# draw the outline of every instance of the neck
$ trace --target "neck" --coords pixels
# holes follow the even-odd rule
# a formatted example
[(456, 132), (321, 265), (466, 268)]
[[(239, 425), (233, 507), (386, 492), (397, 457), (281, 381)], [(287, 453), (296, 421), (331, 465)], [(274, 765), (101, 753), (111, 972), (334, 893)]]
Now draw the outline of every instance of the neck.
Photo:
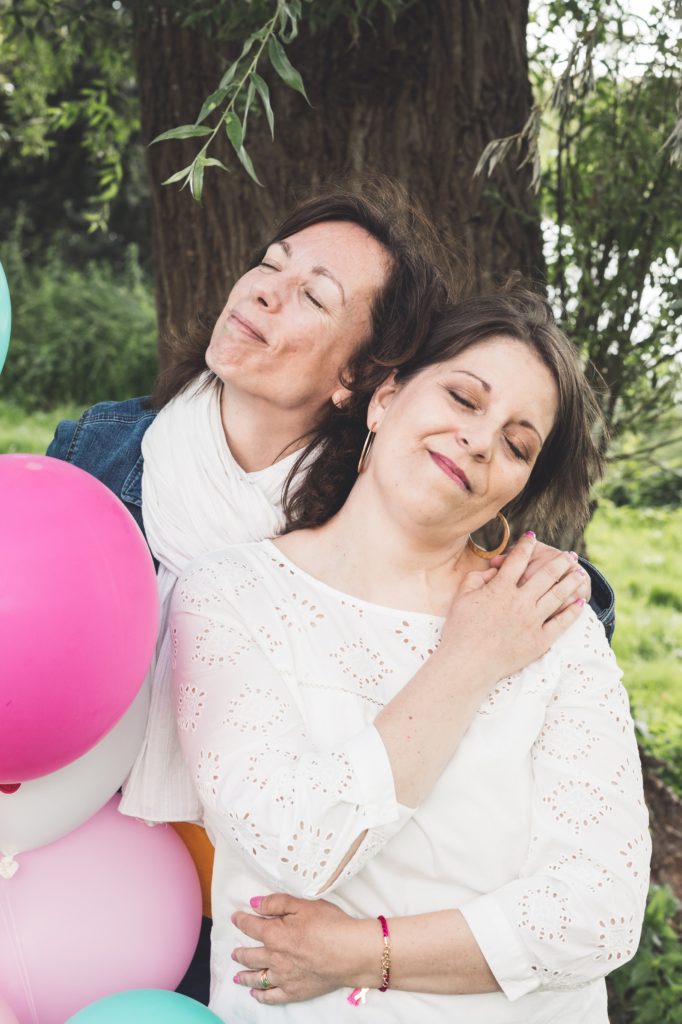
[(280, 546), (314, 575), (339, 589), (379, 604), (439, 615), (446, 615), (458, 586), (468, 571), (484, 569), (486, 565), (466, 548), (468, 534), (453, 536), (452, 524), (440, 531), (431, 525), (417, 526), (403, 523), (386, 509), (366, 478), (361, 476), (340, 512), (320, 529), (307, 533), (312, 542), (307, 544), (305, 534), (301, 537), (302, 551), (295, 533), (283, 538)]
[(270, 402), (243, 395), (223, 384), (220, 397), (221, 419), (227, 443), (233, 458), (247, 472), (254, 472), (272, 465), (305, 445), (311, 427), (310, 414), (306, 411), (273, 408)]

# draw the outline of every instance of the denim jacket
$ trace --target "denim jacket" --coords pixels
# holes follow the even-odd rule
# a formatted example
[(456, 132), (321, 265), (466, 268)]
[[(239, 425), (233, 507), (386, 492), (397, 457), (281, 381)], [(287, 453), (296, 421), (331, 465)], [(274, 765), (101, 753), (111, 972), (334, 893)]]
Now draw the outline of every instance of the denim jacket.
[[(75, 464), (98, 478), (121, 499), (133, 516), (144, 534), (141, 488), (143, 461), (141, 450), (142, 437), (157, 413), (148, 406), (148, 398), (136, 398), (120, 402), (102, 402), (86, 410), (78, 422), (66, 420), (59, 423), (54, 438), (47, 451), (48, 455)], [(590, 605), (603, 625), (610, 642), (615, 626), (615, 597), (612, 589), (603, 575), (588, 560), (580, 559), (581, 564), (591, 577), (592, 594)]]

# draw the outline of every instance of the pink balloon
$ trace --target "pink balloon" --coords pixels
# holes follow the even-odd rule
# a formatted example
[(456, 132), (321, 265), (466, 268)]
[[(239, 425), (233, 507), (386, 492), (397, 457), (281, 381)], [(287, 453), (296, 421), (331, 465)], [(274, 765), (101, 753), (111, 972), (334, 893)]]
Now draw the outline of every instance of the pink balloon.
[(60, 1024), (84, 1006), (107, 995), (133, 988), (174, 989), (182, 978), (193, 956), (200, 930), (202, 907), (199, 879), (185, 845), (170, 825), (153, 826), (119, 814), (117, 796), (83, 826), (48, 846), (23, 854), (17, 872), (10, 878), (0, 878), (0, 992), (22, 1024)]
[(19, 1024), (16, 1017), (11, 1009), (5, 1001), (0, 996), (0, 1024)]
[(44, 456), (5, 455), (0, 456), (0, 765), (0, 783), (17, 783), (53, 772), (85, 753), (119, 720), (139, 690), (152, 656), (158, 625), (158, 599), (153, 564), (140, 530), (122, 503), (97, 479), (70, 464)]

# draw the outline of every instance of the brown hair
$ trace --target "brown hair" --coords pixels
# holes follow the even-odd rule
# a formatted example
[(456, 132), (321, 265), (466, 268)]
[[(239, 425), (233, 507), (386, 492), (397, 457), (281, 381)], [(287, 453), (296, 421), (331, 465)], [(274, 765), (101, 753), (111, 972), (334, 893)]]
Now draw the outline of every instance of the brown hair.
[[(468, 266), (451, 241), (444, 242), (419, 207), (410, 200), (402, 186), (382, 176), (358, 178), (353, 186), (336, 186), (299, 204), (282, 222), (267, 243), (255, 255), (250, 267), (260, 264), (268, 246), (320, 222), (343, 221), (359, 225), (382, 245), (390, 259), (385, 283), (372, 302), (370, 335), (357, 348), (344, 372), (342, 383), (353, 393), (341, 410), (329, 401), (313, 428), (285, 487), (285, 509), (290, 526), (308, 526), (324, 521), (335, 509), (336, 493), (343, 494), (342, 503), (353, 481), (359, 446), (366, 431), (366, 411), (371, 395), (389, 370), (411, 359), (421, 347), (429, 331), (433, 313), (461, 292), (468, 282)], [(197, 320), (184, 336), (169, 340), (170, 363), (157, 379), (150, 404), (159, 409), (206, 370), (205, 356), (214, 323)], [(308, 467), (304, 489), (291, 486), (298, 468), (304, 461)]]
[[(565, 526), (578, 533), (588, 519), (590, 487), (603, 471), (602, 458), (592, 435), (598, 425), (604, 430), (600, 410), (581, 365), (577, 350), (557, 326), (548, 303), (542, 296), (516, 284), (506, 290), (493, 294), (467, 298), (446, 309), (435, 319), (432, 329), (418, 351), (398, 368), (395, 381), (403, 384), (426, 368), (451, 358), (471, 345), (501, 335), (516, 339), (530, 346), (551, 372), (558, 389), (558, 406), (554, 425), (543, 446), (524, 489), (503, 511), (513, 520), (516, 535), (528, 525), (542, 526), (543, 537), (556, 536)], [(349, 492), (349, 486), (330, 503), (327, 519), (339, 509)], [(353, 456), (357, 459), (362, 443), (361, 439)], [(326, 521), (320, 517), (316, 524)]]

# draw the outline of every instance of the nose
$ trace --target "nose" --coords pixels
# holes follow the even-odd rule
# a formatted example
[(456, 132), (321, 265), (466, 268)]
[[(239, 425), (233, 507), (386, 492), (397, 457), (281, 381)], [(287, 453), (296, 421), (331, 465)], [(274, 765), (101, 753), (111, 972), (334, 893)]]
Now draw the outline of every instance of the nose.
[(488, 463), (492, 457), (494, 440), (494, 431), (481, 420), (476, 423), (469, 423), (458, 431), (458, 442), (477, 462)]
[(258, 305), (271, 312), (275, 311), (281, 307), (283, 300), (283, 296), (284, 288), (280, 273), (263, 275), (259, 275), (254, 282), (251, 291), (251, 296)]

